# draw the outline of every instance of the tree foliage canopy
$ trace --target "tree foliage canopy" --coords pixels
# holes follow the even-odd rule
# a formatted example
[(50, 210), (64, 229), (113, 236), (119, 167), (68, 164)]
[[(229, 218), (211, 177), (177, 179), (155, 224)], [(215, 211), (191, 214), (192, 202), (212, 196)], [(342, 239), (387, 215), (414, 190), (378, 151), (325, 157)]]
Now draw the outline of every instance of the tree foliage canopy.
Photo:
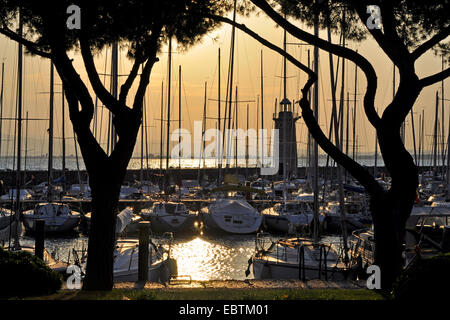
[[(271, 6), (278, 6), (282, 13), (302, 21), (311, 27), (314, 23), (315, 14), (318, 13), (320, 27), (324, 28), (328, 26), (336, 33), (343, 29), (347, 39), (359, 41), (366, 38), (368, 31), (364, 24), (370, 16), (367, 12), (367, 6), (376, 5), (380, 7), (382, 21), (382, 32), (386, 34), (388, 30), (396, 33), (403, 43), (410, 51), (415, 49), (424, 41), (450, 27), (450, 18), (448, 14), (450, 10), (450, 2), (446, 0), (436, 1), (406, 0), (335, 0), (331, 1), (325, 0), (271, 0)], [(434, 48), (436, 53), (448, 55), (449, 42), (437, 44)], [(344, 10), (346, 19), (343, 21)]]
[[(43, 1), (25, 0), (0, 0), (0, 29), (12, 31), (18, 27), (18, 13), (20, 8), (22, 17), (24, 38), (34, 43), (35, 48), (44, 53), (50, 53), (50, 44), (56, 40), (65, 50), (78, 49), (78, 41), (80, 36), (86, 37), (93, 48), (100, 50), (104, 47), (114, 42), (120, 42), (122, 46), (127, 47), (129, 56), (133, 58), (142, 58), (146, 56), (146, 50), (150, 36), (157, 29), (163, 27), (159, 35), (159, 46), (166, 41), (169, 36), (175, 38), (178, 44), (186, 48), (201, 40), (202, 37), (216, 27), (219, 23), (207, 17), (214, 14), (221, 15), (232, 9), (234, 3), (229, 0), (175, 0), (167, 1), (119, 0), (115, 1), (101, 0), (94, 1), (80, 0)], [(70, 14), (66, 12), (68, 7), (73, 4), (81, 7), (81, 30), (70, 30), (65, 26)]]

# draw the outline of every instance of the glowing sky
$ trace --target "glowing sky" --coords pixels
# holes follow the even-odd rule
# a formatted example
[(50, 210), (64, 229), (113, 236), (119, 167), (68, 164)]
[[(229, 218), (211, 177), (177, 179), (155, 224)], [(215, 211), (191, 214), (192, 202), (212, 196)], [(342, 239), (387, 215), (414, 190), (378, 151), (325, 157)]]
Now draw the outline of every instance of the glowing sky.
[[(193, 121), (202, 119), (205, 81), (207, 82), (207, 99), (217, 99), (217, 69), (218, 49), (221, 48), (222, 55), (221, 72), (221, 97), (225, 98), (231, 30), (231, 26), (225, 25), (219, 29), (205, 37), (202, 42), (185, 53), (173, 53), (172, 78), (172, 119), (178, 119), (178, 66), (182, 65), (182, 127), (191, 130)], [(262, 46), (242, 32), (237, 31), (234, 86), (238, 86), (240, 100), (256, 100), (260, 92), (260, 53), (263, 49), (264, 63), (264, 101), (265, 127), (273, 126), (272, 115), (276, 98), (282, 98), (282, 60), (281, 56)], [(25, 56), (24, 73), (24, 116), (28, 112), (30, 118), (48, 118), (49, 111), (49, 61), (38, 57)], [(159, 154), (161, 82), (164, 81), (165, 96), (167, 92), (167, 48), (160, 55), (160, 61), (154, 66), (147, 94), (147, 108), (149, 132), (149, 137), (151, 144), (150, 153)], [(382, 51), (374, 41), (370, 39), (361, 43), (350, 43), (349, 47), (357, 50), (373, 63), (378, 75), (378, 89), (375, 104), (381, 113), (392, 97), (393, 75), (393, 67)], [(13, 117), (16, 98), (17, 44), (0, 35), (0, 62), (5, 61), (4, 108), (3, 117)], [(434, 118), (435, 98), (436, 89), (441, 96), (441, 83), (423, 90), (414, 107), (414, 120), (417, 129), (419, 122), (419, 115), (425, 110), (426, 147), (431, 149)], [(331, 98), (329, 74), (328, 54), (321, 51), (319, 60), (320, 64), (319, 84), (320, 106), (320, 124), (327, 133), (331, 112)], [(283, 31), (267, 18), (262, 15), (258, 17), (243, 18), (239, 16), (238, 21), (245, 24), (272, 42), (282, 47), (283, 41)], [(359, 94), (357, 98), (357, 120), (358, 152), (362, 153), (373, 152), (375, 138), (373, 129), (365, 118)], [(29, 121), (29, 155), (46, 154), (48, 149), (47, 133), (48, 121)], [(298, 99), (299, 91), (307, 76), (288, 63), (288, 72), (287, 95), (289, 99)], [(421, 58), (415, 65), (420, 78), (441, 70), (441, 59), (430, 53)], [(13, 121), (3, 121), (3, 133), (2, 154), (12, 154), (13, 144), (10, 139), (14, 134)], [(55, 137), (61, 137), (61, 93), (55, 93)], [(307, 64), (307, 50), (311, 49), (311, 60), (313, 54), (312, 47), (289, 45), (287, 51)], [(306, 147), (306, 127), (301, 119), (297, 125), (297, 131), (299, 154), (304, 154)], [(353, 100), (354, 82), (354, 64), (347, 62), (346, 73), (347, 85), (345, 90), (350, 92), (350, 99)], [(105, 73), (105, 56), (108, 57), (106, 72), (110, 72), (110, 50), (96, 57), (98, 73)], [(119, 75), (128, 74), (131, 65), (123, 53), (119, 61)], [(207, 100), (207, 116), (211, 118), (217, 117), (217, 101)], [(411, 121), (408, 116), (406, 127), (406, 143), (408, 148), (412, 149)], [(84, 80), (88, 82), (82, 64), (81, 57), (75, 53), (75, 65)], [(250, 127), (256, 127), (256, 101), (250, 104)], [(245, 126), (246, 118), (246, 103), (240, 103), (239, 122)], [(364, 93), (365, 81), (363, 74), (358, 72), (358, 94)], [(105, 143), (107, 113), (104, 111), (101, 143)], [(61, 151), (61, 139), (55, 139), (55, 154), (59, 155)], [(72, 137), (72, 128), (66, 111), (66, 131)], [(73, 143), (69, 138), (67, 150), (69, 154), (74, 154)], [(208, 119), (207, 127), (215, 127), (215, 119)], [(450, 110), (445, 110), (444, 121), (447, 126)], [(56, 77), (56, 92), (60, 91), (59, 78)], [(288, 37), (288, 42), (297, 42), (293, 37)], [(171, 125), (175, 129), (179, 126), (177, 121)], [(446, 81), (445, 92), (450, 92)], [(140, 150), (138, 141), (135, 154)], [(321, 32), (320, 37), (325, 38), (325, 32)], [(104, 84), (109, 88), (109, 78)], [(124, 78), (120, 76), (119, 85)], [(334, 43), (339, 40), (334, 36)], [(349, 107), (353, 108), (352, 100)]]

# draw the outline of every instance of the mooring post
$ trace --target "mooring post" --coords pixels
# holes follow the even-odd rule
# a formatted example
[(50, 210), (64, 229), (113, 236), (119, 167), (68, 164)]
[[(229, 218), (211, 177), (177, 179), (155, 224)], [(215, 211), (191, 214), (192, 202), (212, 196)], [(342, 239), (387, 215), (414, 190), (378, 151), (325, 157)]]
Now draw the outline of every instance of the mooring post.
[(148, 272), (149, 250), (149, 233), (150, 221), (143, 221), (139, 223), (139, 252), (138, 259), (139, 257), (138, 266), (138, 281), (144, 281), (144, 282), (148, 281)]
[(45, 220), (41, 219), (39, 219), (35, 221), (35, 255), (43, 260), (44, 256), (44, 249), (45, 229)]

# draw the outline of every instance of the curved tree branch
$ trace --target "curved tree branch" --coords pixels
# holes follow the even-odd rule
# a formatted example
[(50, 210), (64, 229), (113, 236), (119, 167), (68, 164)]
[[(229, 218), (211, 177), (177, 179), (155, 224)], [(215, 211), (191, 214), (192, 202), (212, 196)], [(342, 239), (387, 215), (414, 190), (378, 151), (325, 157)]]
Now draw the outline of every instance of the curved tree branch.
[(419, 80), (419, 85), (423, 88), (427, 86), (429, 86), (445, 79), (450, 76), (450, 68), (448, 68), (444, 70), (433, 75), (423, 78)]
[(352, 1), (352, 5), (355, 9), (360, 19), (365, 26), (367, 31), (372, 35), (381, 48), (396, 66), (402, 69), (410, 67), (413, 61), (407, 48), (399, 36), (395, 29), (394, 20), (394, 9), (391, 2), (384, 2), (380, 3), (381, 7), (381, 15), (384, 33), (379, 29), (374, 28), (370, 29), (366, 23), (364, 23), (368, 16), (367, 11), (367, 4), (359, 0)]
[(36, 47), (36, 44), (20, 36), (19, 35), (8, 28), (6, 27), (2, 27), (4, 28), (0, 28), (0, 33), (4, 35), (12, 40), (17, 42), (25, 46), (28, 51), (39, 56), (50, 59), (51, 55), (50, 54), (40, 50)]
[(364, 99), (364, 110), (369, 121), (376, 129), (379, 125), (381, 119), (375, 109), (374, 103), (377, 87), (377, 76), (375, 70), (368, 60), (359, 54), (352, 50), (338, 45), (332, 44), (322, 39), (300, 29), (289, 22), (278, 13), (264, 0), (250, 0), (273, 20), (293, 36), (299, 39), (317, 47), (323, 50), (347, 59), (358, 65), (358, 66), (365, 74), (367, 81), (367, 87)]
[(158, 42), (162, 28), (162, 25), (156, 25), (152, 31), (148, 44), (148, 57), (141, 74), (139, 83), (133, 104), (133, 109), (138, 111), (142, 114), (143, 101), (146, 90), (150, 80), (150, 75), (154, 64), (159, 60), (156, 56), (158, 48)]
[(88, 40), (84, 36), (80, 36), (80, 44), (81, 52), (83, 59), (86, 71), (90, 82), (95, 92), (98, 97), (109, 111), (113, 113), (114, 115), (118, 113), (120, 109), (124, 107), (124, 106), (120, 104), (118, 100), (113, 97), (110, 93), (104, 86), (101, 81), (97, 71), (95, 65)]
[(416, 60), (426, 52), (430, 49), (434, 47), (436, 45), (441, 41), (447, 38), (450, 34), (450, 26), (447, 26), (447, 27), (443, 29), (432, 37), (423, 43), (412, 52), (412, 58), (414, 61)]
[(83, 120), (88, 127), (93, 117), (94, 111), (94, 104), (87, 88), (76, 71), (72, 64), (72, 60), (68, 58), (66, 51), (63, 49), (53, 44), (52, 49), (52, 60), (61, 79), (65, 87), (72, 91), (81, 105), (81, 110), (78, 112), (83, 116)]
[(138, 73), (139, 67), (140, 66), (142, 62), (140, 59), (136, 58), (134, 62), (131, 70), (126, 80), (121, 86), (119, 97), (119, 102), (122, 104), (126, 104), (126, 100), (130, 89)]

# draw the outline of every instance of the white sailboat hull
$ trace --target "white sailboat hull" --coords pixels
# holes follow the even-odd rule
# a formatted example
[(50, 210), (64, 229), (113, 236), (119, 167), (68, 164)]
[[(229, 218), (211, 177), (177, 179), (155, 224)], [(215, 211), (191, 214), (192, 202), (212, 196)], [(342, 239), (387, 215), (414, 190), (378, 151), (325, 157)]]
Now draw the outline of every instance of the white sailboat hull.
[(68, 232), (74, 230), (78, 225), (81, 218), (76, 216), (72, 217), (50, 218), (44, 218), (37, 216), (27, 216), (23, 215), (23, 221), (26, 231), (31, 231), (31, 232), (35, 231), (35, 221), (41, 219), (45, 221), (45, 232)]
[(151, 222), (150, 227), (153, 232), (158, 233), (172, 232), (177, 234), (182, 233), (187, 233), (195, 231), (195, 223), (197, 220), (197, 216), (192, 214), (188, 215), (172, 215), (160, 216), (154, 215), (147, 218)]
[(262, 216), (255, 217), (252, 221), (249, 221), (249, 223), (237, 226), (233, 226), (233, 220), (227, 223), (222, 215), (217, 215), (209, 213), (203, 213), (202, 217), (205, 227), (206, 225), (207, 230), (212, 231), (233, 234), (250, 234), (258, 232), (262, 224)]
[[(153, 282), (158, 282), (163, 283), (167, 282), (170, 278), (170, 273), (168, 269), (163, 261), (159, 261), (159, 262), (151, 264), (153, 265), (148, 268), (148, 281)], [(138, 281), (138, 268), (133, 268), (128, 270), (114, 270), (114, 282), (134, 282)]]
[[(299, 264), (281, 263), (272, 262), (261, 259), (254, 259), (253, 264), (253, 272), (255, 279), (301, 279), (303, 275), (303, 271), (300, 273)], [(325, 273), (328, 280), (336, 280), (338, 281), (346, 279), (346, 272), (332, 268), (327, 268), (326, 273), (323, 266), (321, 270), (316, 266), (309, 266), (305, 264), (305, 280), (318, 279), (325, 279)]]

